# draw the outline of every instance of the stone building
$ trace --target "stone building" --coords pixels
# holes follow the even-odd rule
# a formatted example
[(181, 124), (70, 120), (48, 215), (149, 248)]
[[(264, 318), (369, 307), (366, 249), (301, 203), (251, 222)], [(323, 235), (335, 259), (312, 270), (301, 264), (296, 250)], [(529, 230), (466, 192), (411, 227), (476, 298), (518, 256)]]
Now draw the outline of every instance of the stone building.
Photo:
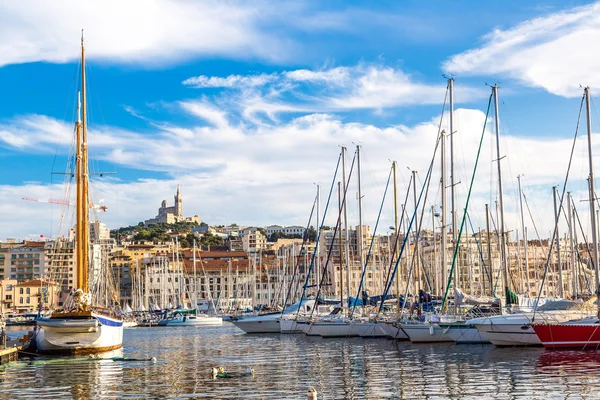
[(159, 209), (158, 210), (158, 215), (154, 218), (144, 221), (145, 226), (156, 224), (165, 223), (171, 224), (179, 222), (193, 222), (200, 223), (200, 219), (198, 215), (194, 215), (193, 217), (183, 217), (183, 200), (180, 191), (180, 185), (177, 185), (177, 194), (174, 196), (175, 206), (168, 206), (167, 200), (163, 200)]

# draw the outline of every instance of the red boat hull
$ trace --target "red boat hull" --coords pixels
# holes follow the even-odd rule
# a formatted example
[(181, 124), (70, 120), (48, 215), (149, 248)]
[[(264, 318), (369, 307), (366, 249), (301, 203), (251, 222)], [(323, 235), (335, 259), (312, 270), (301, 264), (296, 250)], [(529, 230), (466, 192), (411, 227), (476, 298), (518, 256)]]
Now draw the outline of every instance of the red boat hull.
[(579, 325), (575, 324), (568, 325), (552, 324), (534, 324), (533, 327), (539, 339), (546, 348), (584, 348), (595, 349), (600, 348), (600, 324)]

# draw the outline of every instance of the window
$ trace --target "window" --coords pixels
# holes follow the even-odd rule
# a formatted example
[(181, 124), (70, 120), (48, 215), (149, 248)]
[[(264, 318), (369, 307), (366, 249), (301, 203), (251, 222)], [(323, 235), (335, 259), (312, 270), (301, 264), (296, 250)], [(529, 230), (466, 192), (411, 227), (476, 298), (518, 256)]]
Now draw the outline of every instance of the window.
[(27, 297), (26, 299), (26, 303), (29, 304), (30, 304), (30, 297)]
[(30, 294), (30, 288), (26, 288), (26, 294)]
[(20, 297), (19, 299), (19, 303), (22, 304), (23, 304), (23, 297)]
[(23, 294), (24, 292), (23, 288), (21, 288), (23, 287), (19, 288), (19, 294)]
[(12, 300), (12, 295), (6, 295), (6, 300)]

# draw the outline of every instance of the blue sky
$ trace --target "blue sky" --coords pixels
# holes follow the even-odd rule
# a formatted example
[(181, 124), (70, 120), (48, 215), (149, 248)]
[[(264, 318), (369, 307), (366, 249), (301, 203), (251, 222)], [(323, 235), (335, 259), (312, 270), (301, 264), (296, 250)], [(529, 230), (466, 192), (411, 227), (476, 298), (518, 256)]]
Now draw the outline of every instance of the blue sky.
[[(491, 83), (501, 86), (501, 119), (508, 192), (514, 194), (517, 174), (525, 174), (524, 184), (536, 206), (543, 231), (550, 229), (551, 186), (562, 182), (578, 112), (582, 85), (598, 88), (600, 57), (589, 50), (600, 37), (599, 4), (583, 1), (480, 2), (476, 1), (402, 1), (258, 2), (130, 1), (79, 2), (64, 0), (45, 4), (36, 1), (0, 2), (0, 154), (4, 167), (0, 177), (0, 238), (59, 233), (68, 223), (68, 211), (62, 224), (57, 207), (20, 201), (20, 197), (59, 198), (72, 197), (57, 172), (64, 171), (69, 153), (79, 75), (79, 39), (81, 27), (85, 30), (87, 62), (90, 147), (94, 170), (119, 172), (95, 181), (95, 197), (108, 203), (110, 212), (97, 216), (113, 228), (153, 217), (162, 198), (171, 201), (177, 182), (182, 184), (185, 211), (213, 224), (305, 224), (317, 182), (326, 187), (330, 183), (340, 145), (362, 144), (365, 161), (365, 222), (373, 227), (391, 158), (404, 168), (400, 192), (404, 191), (410, 167), (424, 176), (431, 157), (446, 86), (443, 74), (456, 76), (458, 196), (463, 200), (471, 172)], [(492, 175), (491, 150), (485, 150), (472, 213), (479, 216), (484, 202), (492, 202), (498, 193)], [(579, 145), (572, 191), (584, 197), (585, 149), (583, 140)], [(514, 197), (506, 202), (510, 225), (517, 224), (517, 203)], [(441, 203), (434, 189), (430, 204)]]

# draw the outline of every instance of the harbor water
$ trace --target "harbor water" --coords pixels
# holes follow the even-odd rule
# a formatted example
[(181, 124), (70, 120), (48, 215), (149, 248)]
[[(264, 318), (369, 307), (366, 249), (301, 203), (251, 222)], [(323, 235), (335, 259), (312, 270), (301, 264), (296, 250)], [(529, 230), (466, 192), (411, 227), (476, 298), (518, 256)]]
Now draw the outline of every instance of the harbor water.
[[(306, 399), (309, 386), (317, 390), (319, 399), (476, 399), (531, 399), (600, 398), (600, 351), (553, 351), (540, 348), (497, 348), (492, 345), (418, 344), (380, 339), (326, 339), (296, 335), (247, 335), (228, 322), (220, 327), (171, 328), (167, 327), (126, 329), (124, 335), (124, 350), (100, 357), (156, 358), (156, 362), (142, 361), (36, 358), (34, 362), (22, 357), (19, 363), (0, 369), (0, 399), (106, 399), (189, 398), (230, 399)], [(214, 366), (222, 367), (234, 377), (213, 379), (208, 370)], [(254, 376), (243, 374), (249, 366), (255, 369)]]

